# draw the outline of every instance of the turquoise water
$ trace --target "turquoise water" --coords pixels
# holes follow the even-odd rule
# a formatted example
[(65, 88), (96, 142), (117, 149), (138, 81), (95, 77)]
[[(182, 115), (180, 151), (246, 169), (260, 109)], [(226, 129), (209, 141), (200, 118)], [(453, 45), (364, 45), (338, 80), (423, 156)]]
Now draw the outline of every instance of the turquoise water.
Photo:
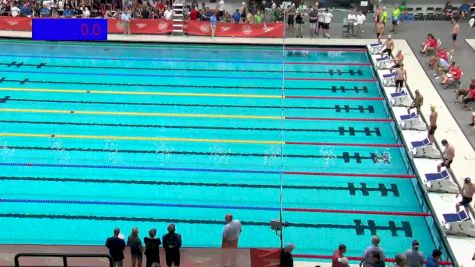
[[(414, 179), (403, 178), (413, 174), (388, 112), (365, 51), (329, 51), (317, 48), (304, 53), (300, 48), (252, 46), (230, 46), (37, 43), (11, 40), (0, 42), (0, 88), (3, 100), (0, 106), (0, 187), (2, 198), (0, 209), (1, 243), (50, 244), (102, 244), (114, 227), (120, 227), (126, 236), (133, 226), (139, 226), (142, 235), (154, 226), (163, 235), (168, 223), (175, 221), (187, 247), (220, 247), (224, 213), (231, 213), (244, 224), (239, 247), (277, 247), (280, 243), (278, 236), (270, 229), (269, 222), (280, 217), (281, 179), (283, 183), (282, 200), (284, 210), (281, 217), (290, 225), (284, 230), (284, 243), (293, 242), (300, 254), (329, 255), (340, 242), (348, 245), (349, 255), (360, 256), (374, 232), (380, 236), (389, 257), (408, 248), (412, 239), (418, 239), (425, 254), (442, 245), (431, 217), (386, 215), (348, 214), (331, 210), (429, 212)], [(391, 163), (373, 163), (371, 153), (388, 156)], [(292, 208), (310, 209), (308, 213)]]

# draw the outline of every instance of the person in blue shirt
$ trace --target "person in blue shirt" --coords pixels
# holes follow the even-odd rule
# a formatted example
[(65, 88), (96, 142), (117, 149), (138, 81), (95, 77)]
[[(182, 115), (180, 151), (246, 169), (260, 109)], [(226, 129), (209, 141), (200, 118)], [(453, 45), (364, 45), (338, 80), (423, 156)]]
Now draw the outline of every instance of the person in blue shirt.
[(239, 9), (236, 9), (236, 10), (233, 14), (232, 16), (234, 23), (239, 23), (241, 18), (241, 13), (240, 15)]
[(50, 9), (49, 9), (45, 6), (43, 6), (40, 10), (40, 17), (50, 17), (51, 15)]
[(66, 6), (63, 12), (63, 16), (67, 18), (71, 18), (74, 14), (74, 10), (69, 7), (71, 6), (67, 5)]
[(438, 249), (434, 249), (431, 256), (428, 257), (426, 261), (426, 267), (438, 267), (438, 261), (440, 258), (442, 254), (442, 252)]
[(210, 18), (211, 34), (211, 38), (214, 38), (215, 36), (216, 29), (217, 23), (217, 19), (216, 12), (215, 14), (214, 12)]
[(466, 0), (459, 8), (459, 12), (460, 14), (462, 19), (464, 19), (467, 15), (468, 14), (470, 9), (470, 5), (469, 5)]
[(32, 6), (31, 6), (29, 2), (26, 3), (20, 8), (22, 13), (26, 17), (31, 17), (33, 12)]

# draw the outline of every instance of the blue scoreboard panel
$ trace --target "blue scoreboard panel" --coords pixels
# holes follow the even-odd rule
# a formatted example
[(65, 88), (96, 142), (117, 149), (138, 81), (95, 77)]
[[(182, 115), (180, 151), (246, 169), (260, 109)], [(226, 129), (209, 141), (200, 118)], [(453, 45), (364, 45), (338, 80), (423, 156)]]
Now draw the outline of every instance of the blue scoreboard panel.
[(32, 22), (32, 40), (69, 41), (107, 41), (107, 19), (74, 18), (34, 18)]

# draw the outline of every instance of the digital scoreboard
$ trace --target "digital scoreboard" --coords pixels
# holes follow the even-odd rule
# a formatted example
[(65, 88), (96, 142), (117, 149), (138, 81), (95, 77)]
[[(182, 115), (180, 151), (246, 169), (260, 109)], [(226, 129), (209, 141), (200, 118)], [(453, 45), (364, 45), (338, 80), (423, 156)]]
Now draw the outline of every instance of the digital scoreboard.
[(107, 41), (107, 34), (108, 30), (107, 19), (75, 18), (34, 18), (32, 21), (32, 40), (39, 40), (62, 41)]

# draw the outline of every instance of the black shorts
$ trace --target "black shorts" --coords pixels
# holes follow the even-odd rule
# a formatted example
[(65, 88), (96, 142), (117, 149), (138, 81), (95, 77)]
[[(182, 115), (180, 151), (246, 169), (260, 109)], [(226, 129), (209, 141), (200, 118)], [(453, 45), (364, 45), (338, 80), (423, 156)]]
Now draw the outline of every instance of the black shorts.
[(396, 69), (394, 68), (400, 68), (400, 64), (396, 63), (390, 68)]
[(173, 266), (171, 265), (178, 266), (180, 265), (180, 252), (176, 250), (172, 250), (170, 251), (166, 251), (166, 262), (167, 266)]
[(289, 15), (288, 18), (288, 25), (294, 25), (294, 15)]
[(437, 126), (434, 126), (430, 127), (429, 132), (428, 130), (428, 135), (434, 135), (437, 128)]
[(325, 29), (329, 29), (329, 25), (331, 24), (327, 23), (323, 23), (323, 24), (322, 28)]
[(462, 200), (458, 203), (463, 206), (468, 207), (470, 203), (472, 200), (473, 199), (468, 197), (462, 196)]
[(379, 39), (382, 35), (382, 33), (376, 33), (376, 37)]
[(395, 25), (399, 24), (398, 23), (398, 20), (392, 20), (392, 24)]
[(323, 28), (323, 24), (325, 24), (323, 22), (319, 22), (317, 23), (318, 25), (319, 30), (321, 28)]
[(446, 163), (447, 159), (443, 159), (445, 160), (441, 163), (441, 166), (445, 167), (449, 169), (450, 169), (451, 163), (454, 161), (452, 160), (451, 160)]
[(396, 87), (401, 88), (403, 87), (404, 81), (405, 80), (396, 80), (395, 83)]
[(388, 48), (385, 49), (381, 52), (384, 53), (382, 54), (387, 53), (392, 56), (392, 49)]
[(452, 35), (452, 40), (455, 41), (457, 40), (457, 34), (455, 33), (453, 34)]

